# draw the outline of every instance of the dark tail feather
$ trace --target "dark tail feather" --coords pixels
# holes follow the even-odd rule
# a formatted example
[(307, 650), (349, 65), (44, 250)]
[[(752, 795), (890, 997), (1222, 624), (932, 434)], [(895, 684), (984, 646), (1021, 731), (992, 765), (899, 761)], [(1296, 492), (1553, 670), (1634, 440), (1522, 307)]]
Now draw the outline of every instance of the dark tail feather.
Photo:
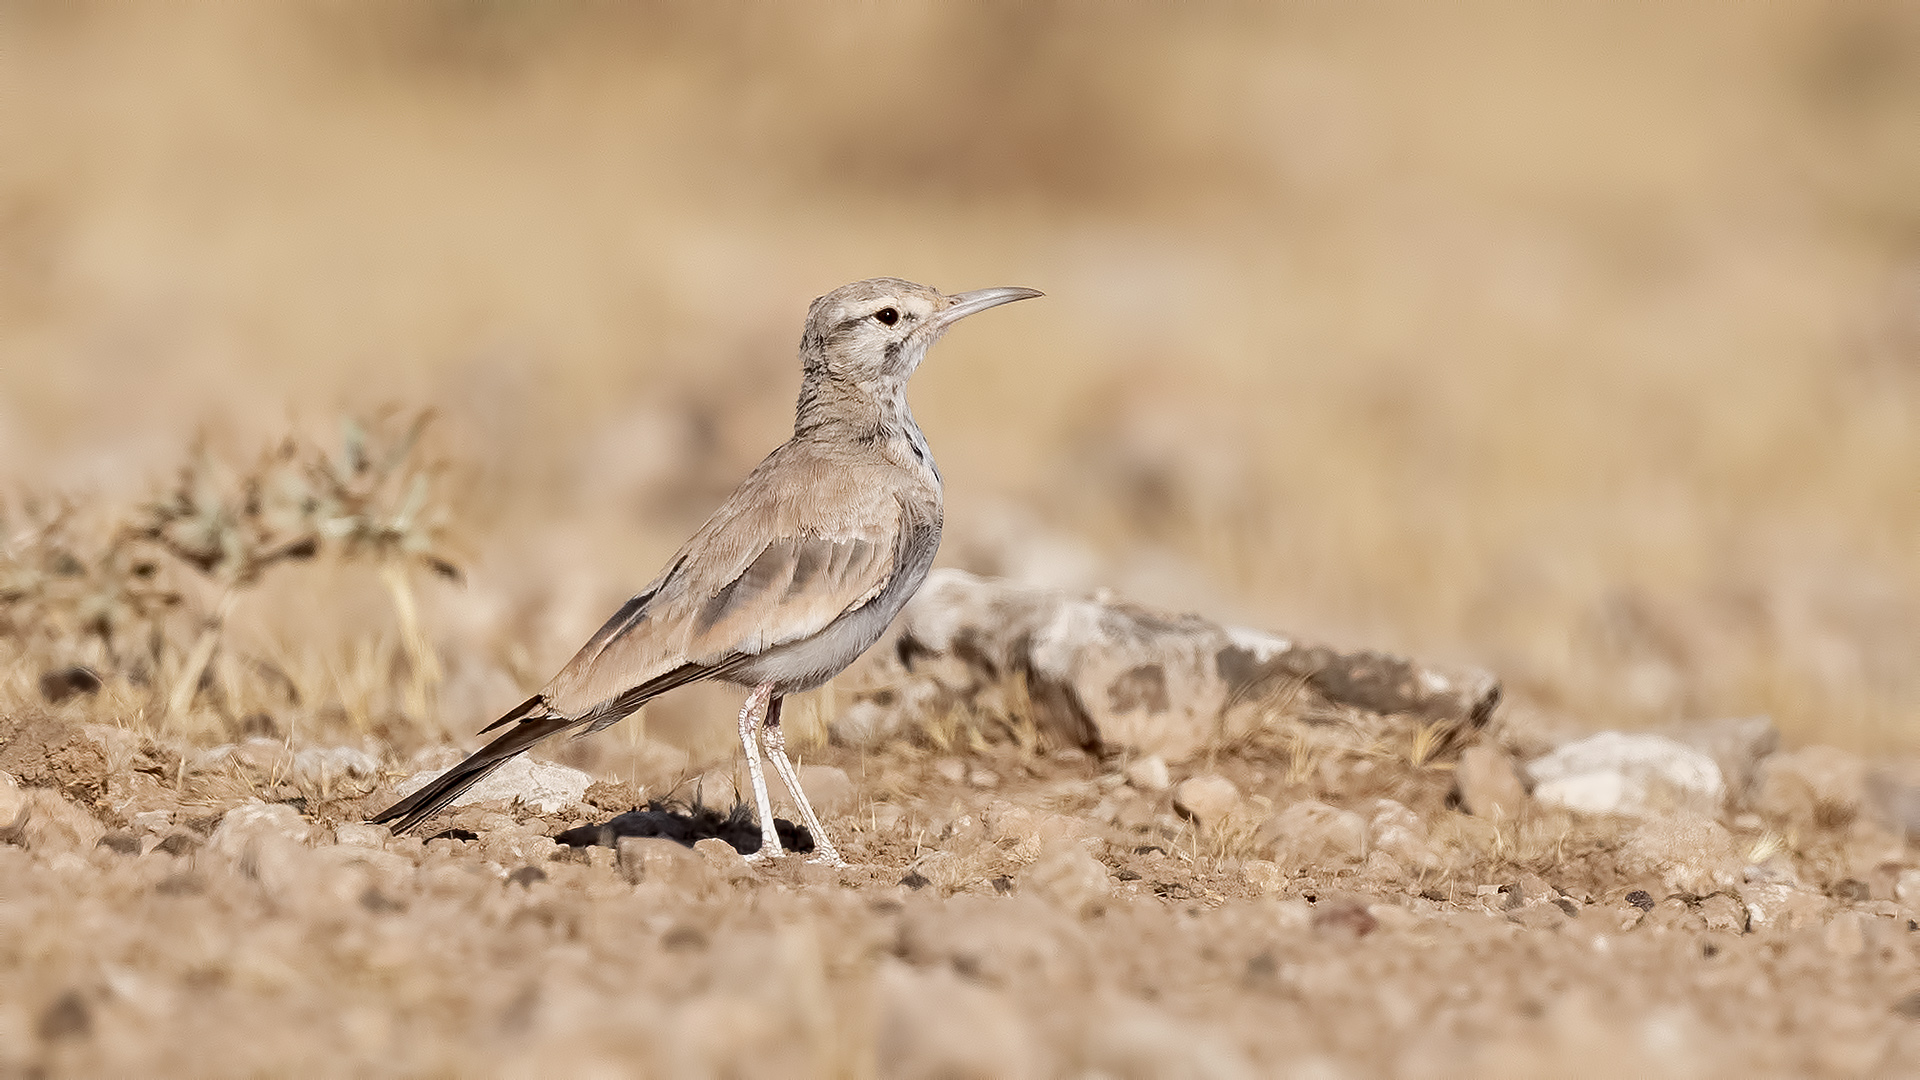
[(485, 733), (502, 727), (509, 723), (524, 719), (537, 708), (546, 703), (543, 695), (536, 694), (492, 723), (481, 729), (479, 733)]
[(533, 716), (522, 720), (515, 726), (421, 789), (370, 819), (370, 824), (388, 824), (395, 835), (403, 834), (442, 809), (485, 777), (534, 744), (581, 721), (564, 717)]

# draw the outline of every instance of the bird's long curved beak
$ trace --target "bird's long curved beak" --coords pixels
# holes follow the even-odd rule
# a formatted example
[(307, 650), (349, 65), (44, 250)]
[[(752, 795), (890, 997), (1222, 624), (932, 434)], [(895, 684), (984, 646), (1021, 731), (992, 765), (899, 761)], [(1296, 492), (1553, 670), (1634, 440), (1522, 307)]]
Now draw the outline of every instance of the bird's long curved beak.
[(922, 327), (923, 332), (939, 333), (962, 318), (1000, 305), (1045, 295), (1037, 290), (1020, 287), (997, 287), (954, 294), (950, 297), (951, 305), (935, 313)]

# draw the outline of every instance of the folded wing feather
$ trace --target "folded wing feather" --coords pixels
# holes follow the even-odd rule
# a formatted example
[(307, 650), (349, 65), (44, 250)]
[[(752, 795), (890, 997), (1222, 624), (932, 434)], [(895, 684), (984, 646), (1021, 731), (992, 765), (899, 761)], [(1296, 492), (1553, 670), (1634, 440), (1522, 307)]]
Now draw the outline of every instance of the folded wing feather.
[(783, 536), (765, 543), (727, 579), (679, 568), (700, 565), (699, 560), (683, 560), (662, 581), (641, 609), (629, 613), (567, 666), (544, 692), (553, 710), (576, 716), (685, 664), (711, 668), (819, 633), (836, 619), (879, 595), (893, 573), (898, 507), (894, 521), (847, 536)]

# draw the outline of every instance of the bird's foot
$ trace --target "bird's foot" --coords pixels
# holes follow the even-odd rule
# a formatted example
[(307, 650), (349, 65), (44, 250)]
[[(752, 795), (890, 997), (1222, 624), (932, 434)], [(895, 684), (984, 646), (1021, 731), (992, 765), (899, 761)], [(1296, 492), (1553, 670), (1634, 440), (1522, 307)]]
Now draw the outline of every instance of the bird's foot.
[(771, 862), (784, 856), (786, 852), (777, 845), (763, 845), (759, 850), (742, 856), (749, 864), (762, 864)]
[(837, 851), (832, 848), (828, 848), (817, 852), (806, 860), (809, 865), (823, 865), (838, 868), (844, 868), (850, 865)]

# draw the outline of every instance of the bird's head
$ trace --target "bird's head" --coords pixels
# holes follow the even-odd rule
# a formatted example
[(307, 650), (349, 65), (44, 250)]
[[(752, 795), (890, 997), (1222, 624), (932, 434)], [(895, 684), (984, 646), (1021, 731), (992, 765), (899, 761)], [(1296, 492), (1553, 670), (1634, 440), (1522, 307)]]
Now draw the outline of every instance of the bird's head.
[(896, 278), (877, 278), (845, 285), (815, 300), (811, 306), (800, 351), (807, 374), (875, 388), (905, 380), (921, 362), (928, 348), (959, 319), (994, 306), (1043, 295), (1036, 290), (1014, 287), (991, 288), (949, 295), (932, 288)]

